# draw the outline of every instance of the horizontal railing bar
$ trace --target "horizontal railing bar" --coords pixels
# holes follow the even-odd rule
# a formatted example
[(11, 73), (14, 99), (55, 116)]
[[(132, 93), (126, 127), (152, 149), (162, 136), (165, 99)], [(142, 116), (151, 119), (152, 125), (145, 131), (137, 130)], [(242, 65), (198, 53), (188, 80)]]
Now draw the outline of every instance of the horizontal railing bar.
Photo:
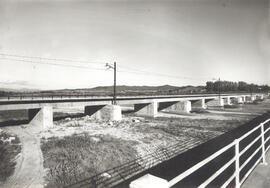
[(232, 176), (220, 187), (222, 188), (226, 188), (229, 184), (235, 177), (236, 176), (236, 172), (234, 172)]
[(259, 128), (260, 128), (261, 125), (259, 125), (255, 127), (251, 130), (240, 137), (239, 138), (240, 141), (244, 139), (246, 137), (254, 132)]
[(266, 133), (270, 130), (270, 127), (269, 127), (263, 132)]
[(258, 164), (262, 158), (262, 156), (259, 157), (259, 158), (253, 166), (245, 175), (242, 180), (241, 179), (240, 185), (243, 184), (243, 183), (245, 180), (254, 169)]
[(266, 123), (270, 122), (270, 119), (265, 120), (267, 121), (262, 122), (262, 124), (266, 124)]
[(231, 143), (219, 150), (210, 156), (203, 160), (187, 170), (182, 173), (171, 180), (169, 182), (169, 187), (173, 186), (174, 185), (192, 173), (201, 167), (205, 164), (212, 160), (227, 150), (235, 144), (235, 142), (231, 142)]
[(257, 148), (255, 152), (253, 152), (253, 154), (241, 165), (239, 169), (240, 169), (240, 171), (244, 168), (247, 163), (258, 153), (256, 152), (260, 152), (258, 151), (263, 147), (261, 146)]
[(251, 147), (252, 147), (252, 145), (260, 139), (261, 139), (261, 136), (259, 136), (254, 140), (242, 150), (239, 154), (240, 156), (244, 153)]
[(203, 188), (205, 187), (210, 183), (219, 175), (232, 164), (235, 160), (235, 158), (236, 160), (235, 155), (231, 160), (224, 165), (209, 178), (203, 183), (199, 186), (199, 188)]
[(270, 137), (270, 136), (265, 140), (264, 144), (265, 144), (269, 141)]
[(265, 151), (265, 152), (269, 150), (270, 146), (270, 144)]

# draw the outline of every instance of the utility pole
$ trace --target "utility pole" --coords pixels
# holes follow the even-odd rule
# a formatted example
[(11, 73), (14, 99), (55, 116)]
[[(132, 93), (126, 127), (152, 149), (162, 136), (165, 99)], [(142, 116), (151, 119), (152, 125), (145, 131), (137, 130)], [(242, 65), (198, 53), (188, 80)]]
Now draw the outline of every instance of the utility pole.
[(114, 62), (114, 87), (113, 100), (113, 104), (116, 105), (116, 62)]
[(218, 88), (219, 100), (221, 100), (221, 82), (219, 77), (218, 82)]
[(114, 71), (114, 79), (113, 94), (113, 99), (112, 104), (115, 105), (116, 105), (116, 62), (114, 62), (114, 65), (112, 65), (108, 63), (106, 63), (105, 67), (107, 67), (107, 69), (113, 69)]

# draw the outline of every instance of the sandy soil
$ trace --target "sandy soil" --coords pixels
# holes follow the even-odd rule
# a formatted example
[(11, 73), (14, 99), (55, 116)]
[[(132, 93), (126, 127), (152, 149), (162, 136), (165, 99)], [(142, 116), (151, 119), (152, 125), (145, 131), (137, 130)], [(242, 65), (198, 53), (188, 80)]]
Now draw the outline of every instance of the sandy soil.
[(9, 133), (16, 134), (19, 138), (22, 145), (22, 150), (16, 161), (17, 162), (14, 174), (5, 182), (5, 184), (0, 186), (4, 188), (44, 188), (43, 184), (44, 182), (43, 178), (45, 174), (44, 175), (43, 162), (43, 156), (40, 147), (40, 138), (37, 136), (41, 128), (37, 126), (27, 125), (21, 126), (12, 126), (1, 128)]

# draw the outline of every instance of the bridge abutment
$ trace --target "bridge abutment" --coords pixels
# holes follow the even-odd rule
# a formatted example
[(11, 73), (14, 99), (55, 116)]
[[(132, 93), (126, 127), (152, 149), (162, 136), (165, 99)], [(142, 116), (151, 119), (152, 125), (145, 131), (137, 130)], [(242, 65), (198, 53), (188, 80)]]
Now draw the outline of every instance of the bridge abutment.
[(45, 106), (41, 108), (30, 109), (28, 110), (28, 114), (29, 124), (37, 125), (41, 125), (44, 128), (49, 128), (53, 127), (53, 108), (50, 106)]

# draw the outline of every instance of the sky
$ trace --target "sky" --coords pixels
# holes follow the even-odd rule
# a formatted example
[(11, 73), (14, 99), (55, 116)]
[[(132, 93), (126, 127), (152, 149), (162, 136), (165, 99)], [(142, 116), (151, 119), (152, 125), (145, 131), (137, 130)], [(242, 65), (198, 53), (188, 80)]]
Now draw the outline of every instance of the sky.
[[(106, 69), (105, 64), (117, 62), (117, 85), (163, 85), (168, 84), (177, 86), (190, 85), (204, 85), (206, 81), (219, 79), (233, 81), (245, 81), (249, 83), (264, 84), (270, 84), (270, 37), (269, 4), (268, 0), (45, 0), (0, 0), (0, 88), (31, 88), (44, 89), (85, 88), (113, 84), (113, 71)], [(52, 59), (66, 59), (70, 61), (47, 60)], [(16, 55), (25, 57), (9, 56), (9, 55)]]

